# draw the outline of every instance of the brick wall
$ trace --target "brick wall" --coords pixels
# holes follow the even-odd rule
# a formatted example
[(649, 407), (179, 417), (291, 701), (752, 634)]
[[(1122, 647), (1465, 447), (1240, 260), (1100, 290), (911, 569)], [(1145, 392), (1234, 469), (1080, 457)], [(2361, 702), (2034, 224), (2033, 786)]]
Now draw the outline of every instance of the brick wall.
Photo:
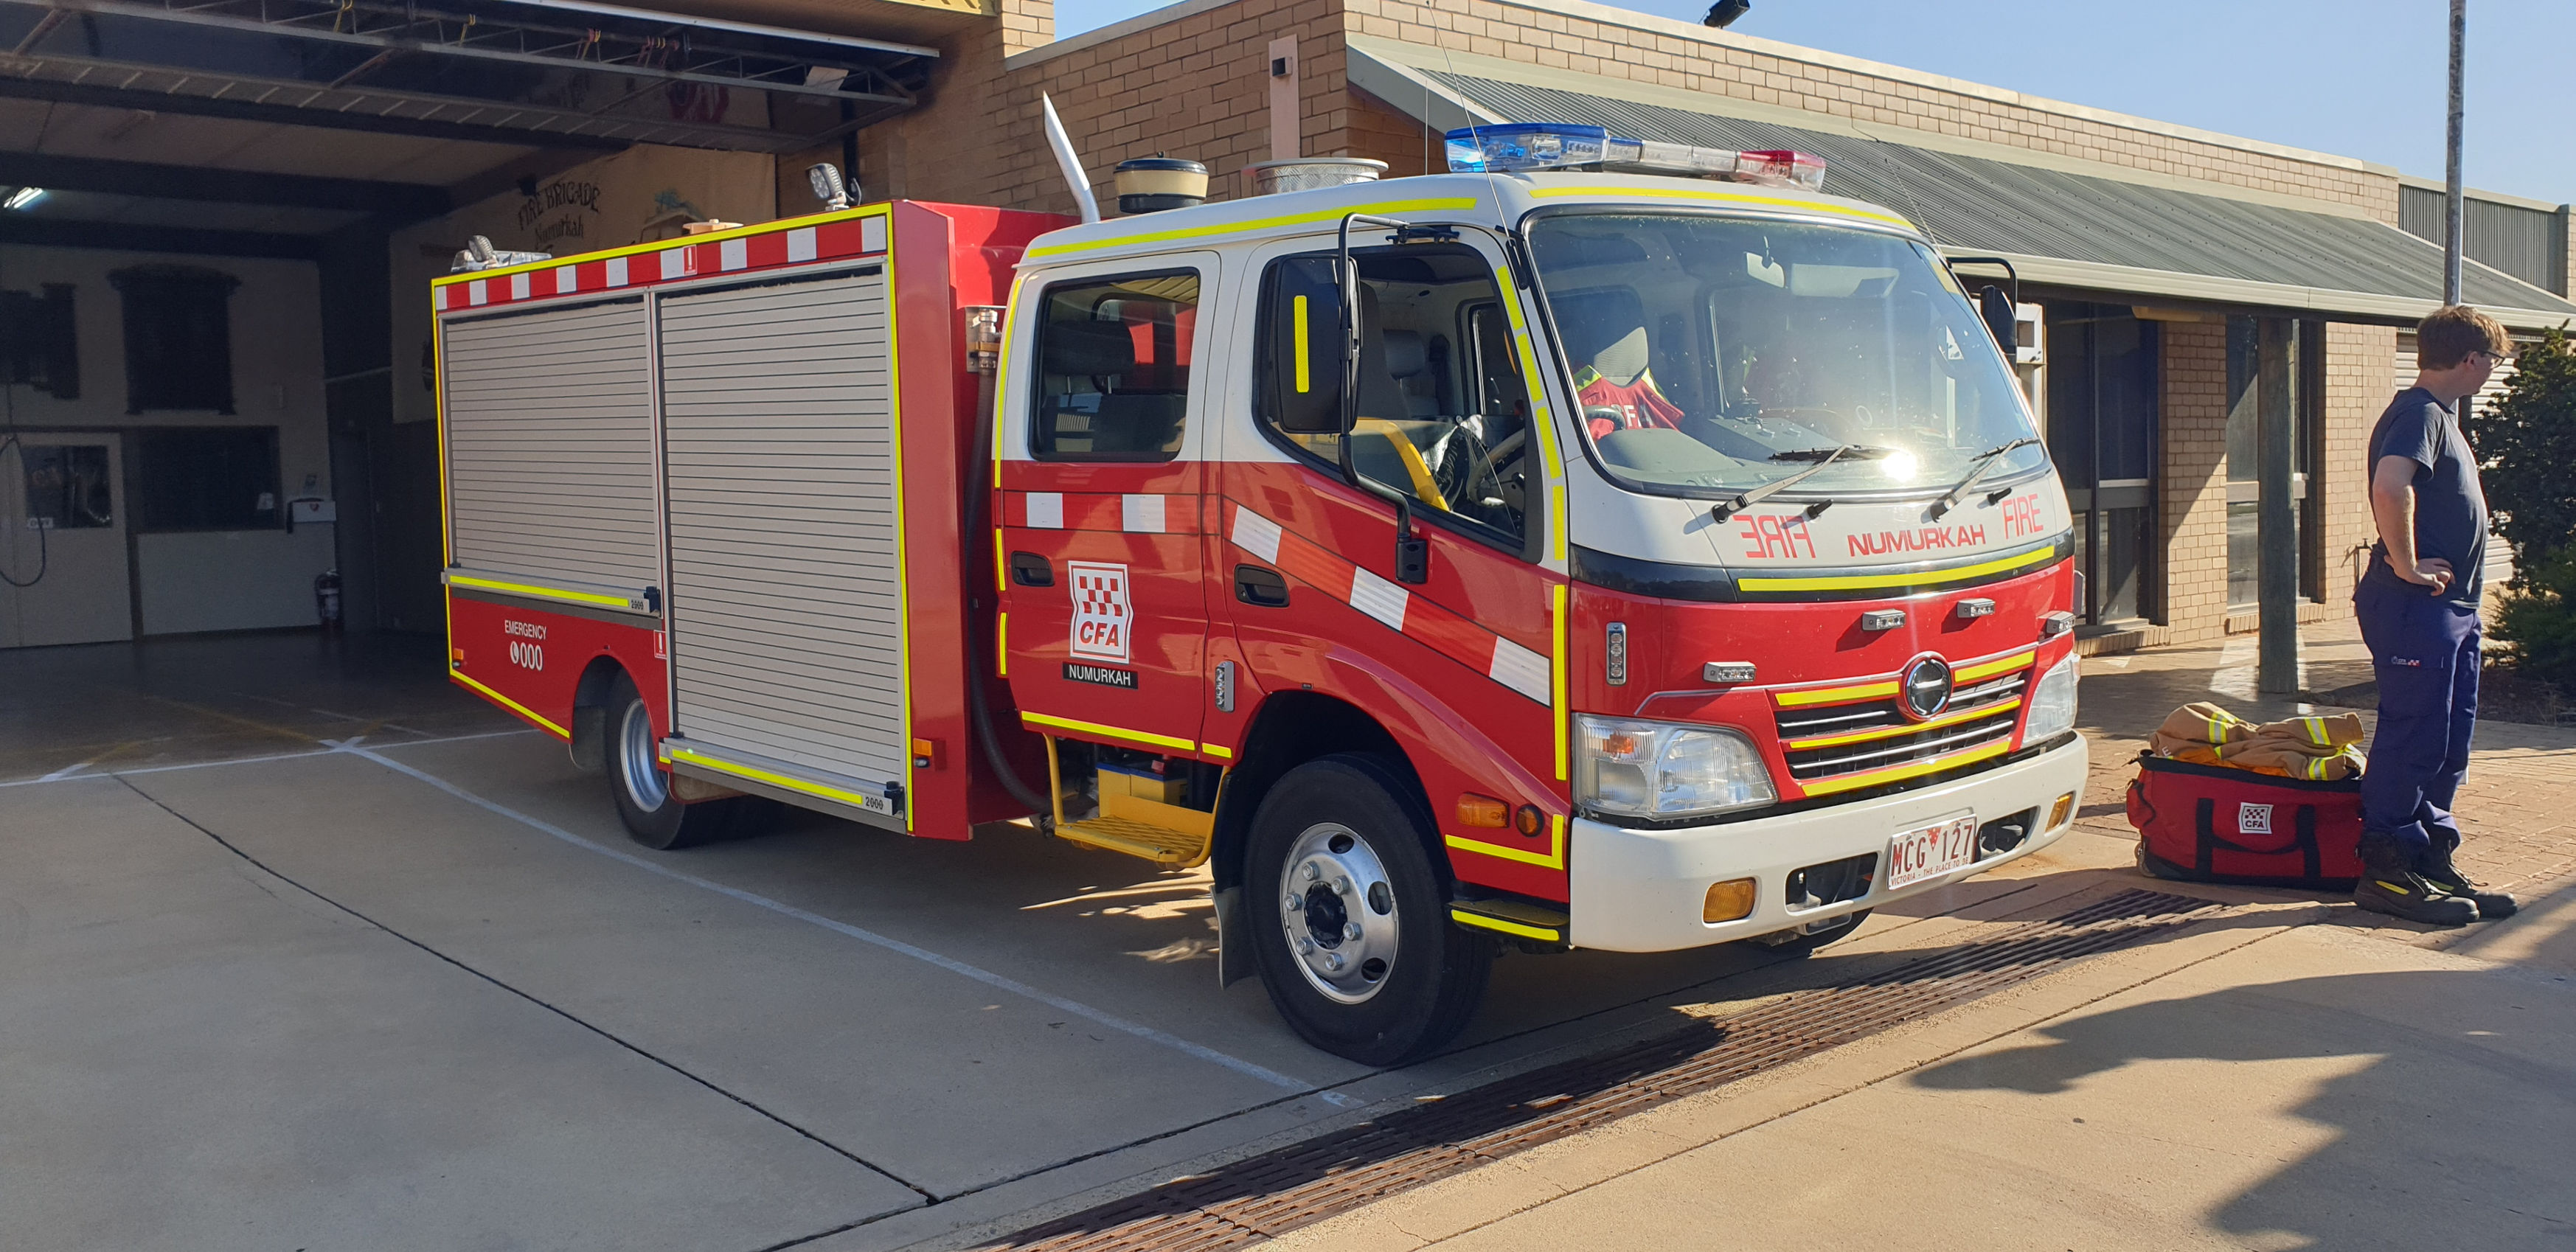
[(1000, 26), (972, 32), (945, 49), (927, 106), (862, 133), (862, 171), (873, 171), (870, 193), (1071, 213), (1075, 208), (1043, 136), (1039, 93), (1051, 95), (1107, 216), (1116, 214), (1109, 175), (1119, 161), (1160, 152), (1201, 161), (1210, 168), (1212, 198), (1233, 198), (1241, 166), (1270, 159), (1266, 46), (1272, 38), (1299, 39), (1302, 144), (1307, 155), (1343, 154), (1354, 112), (1344, 93), (1339, 0), (1238, 0), (1087, 46), (1023, 58), (1018, 68), (1005, 68), (1003, 58), (1041, 48), (1052, 34), (1051, 8), (1040, 0), (1004, 0)]
[(1346, 0), (1351, 33), (1599, 76), (1719, 95), (1859, 120), (1990, 141), (2164, 174), (2356, 205), (2393, 224), (2397, 220), (2398, 186), (2393, 175), (2128, 126), (2096, 110), (2036, 107), (1970, 84), (1934, 86), (1922, 74), (1896, 77), (1781, 53), (1756, 50), (1766, 43), (1580, 3), (1552, 7), (1495, 0)]
[(2160, 617), (2174, 643), (2208, 640), (2224, 635), (2228, 596), (2228, 560), (2226, 526), (2226, 449), (2227, 397), (2226, 326), (2222, 323), (2170, 323), (2163, 326), (2160, 409), (2162, 470), (2159, 526), (2164, 558)]
[(2371, 428), (2397, 387), (2393, 375), (2395, 328), (2328, 323), (2325, 333), (2326, 377), (2322, 463), (2312, 481), (2312, 490), (2322, 490), (2324, 600), (2337, 616), (2349, 614), (2349, 600), (2362, 558), (2353, 549), (2369, 543), (2376, 534), (2367, 499), (2367, 441)]

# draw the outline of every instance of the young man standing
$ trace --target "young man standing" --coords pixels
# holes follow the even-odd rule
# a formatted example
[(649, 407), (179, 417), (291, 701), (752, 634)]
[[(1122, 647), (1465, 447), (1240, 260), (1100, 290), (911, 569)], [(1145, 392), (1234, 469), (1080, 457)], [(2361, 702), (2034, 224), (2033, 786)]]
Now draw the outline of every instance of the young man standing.
[(2379, 540), (2353, 598), (2360, 628), (2373, 659), (2379, 694), (2378, 721), (2362, 783), (2364, 869), (2354, 899), (2361, 907), (2420, 922), (2452, 924), (2509, 916), (2517, 906), (2510, 895), (2480, 889), (2457, 870), (2452, 857), (2462, 838), (2449, 810), (2466, 769), (2477, 710), (2481, 633), (2478, 613), (2489, 522), (2475, 458), (2457, 423), (2458, 405), (2483, 387), (2512, 344), (2501, 324), (2475, 309), (2451, 305), (2418, 324), (2418, 378), (2383, 413), (2369, 438), (2370, 500)]

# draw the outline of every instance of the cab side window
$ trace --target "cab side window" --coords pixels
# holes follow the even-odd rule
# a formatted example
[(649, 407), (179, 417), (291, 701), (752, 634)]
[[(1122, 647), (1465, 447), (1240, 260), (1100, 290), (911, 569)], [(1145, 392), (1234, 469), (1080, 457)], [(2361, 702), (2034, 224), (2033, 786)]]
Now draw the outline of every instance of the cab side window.
[(1182, 271), (1085, 280), (1049, 287), (1041, 298), (1036, 350), (1038, 364), (1030, 452), (1038, 460), (1152, 462), (1173, 460), (1182, 446), (1189, 392), (1190, 357), (1201, 284), (1196, 272)]
[[(1423, 509), (1518, 546), (1526, 535), (1530, 404), (1488, 262), (1470, 247), (1415, 244), (1356, 250), (1361, 328), (1355, 420), (1347, 436), (1355, 472), (1409, 496)], [(1281, 258), (1265, 274), (1256, 351), (1256, 400), (1265, 429), (1283, 443), (1338, 469), (1341, 453), (1340, 412), (1344, 384), (1341, 300), (1329, 253)]]

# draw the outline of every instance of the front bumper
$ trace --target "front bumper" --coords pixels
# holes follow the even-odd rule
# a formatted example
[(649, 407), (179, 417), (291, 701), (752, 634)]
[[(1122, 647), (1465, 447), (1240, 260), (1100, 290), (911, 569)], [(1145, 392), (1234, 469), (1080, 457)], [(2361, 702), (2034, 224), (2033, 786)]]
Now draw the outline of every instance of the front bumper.
[[(2062, 835), (2072, 819), (2033, 832), (2018, 847), (1895, 892), (1885, 889), (1884, 854), (1893, 835), (1973, 812), (1982, 823), (2036, 808), (2042, 825), (2059, 796), (2083, 793), (2089, 763), (2086, 742), (2079, 736), (2063, 746), (1996, 768), (1929, 787), (1854, 802), (1723, 824), (1670, 829), (1630, 829), (1576, 817), (1570, 835), (1570, 941), (1573, 947), (1642, 952), (1674, 950), (1752, 937), (1883, 905), (1970, 876), (2050, 844)], [(1881, 867), (1867, 894), (1855, 899), (1791, 913), (1785, 903), (1787, 877), (1795, 870), (1873, 852), (1881, 854)], [(1701, 921), (1706, 890), (1716, 882), (1746, 877), (1757, 879), (1755, 911), (1738, 921), (1711, 925)]]

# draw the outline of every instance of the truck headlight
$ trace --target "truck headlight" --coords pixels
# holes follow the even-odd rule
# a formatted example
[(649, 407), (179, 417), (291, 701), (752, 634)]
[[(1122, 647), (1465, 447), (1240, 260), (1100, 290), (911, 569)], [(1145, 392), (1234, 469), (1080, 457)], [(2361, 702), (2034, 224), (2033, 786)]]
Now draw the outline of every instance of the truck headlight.
[(1738, 730), (1578, 715), (1574, 720), (1577, 802), (1601, 813), (1662, 819), (1707, 815), (1773, 803), (1777, 794), (1759, 752)]
[(2045, 674), (2032, 691), (2024, 738), (2025, 743), (2036, 743), (2062, 734), (2074, 728), (2077, 712), (2078, 683), (2077, 658), (2072, 653)]

